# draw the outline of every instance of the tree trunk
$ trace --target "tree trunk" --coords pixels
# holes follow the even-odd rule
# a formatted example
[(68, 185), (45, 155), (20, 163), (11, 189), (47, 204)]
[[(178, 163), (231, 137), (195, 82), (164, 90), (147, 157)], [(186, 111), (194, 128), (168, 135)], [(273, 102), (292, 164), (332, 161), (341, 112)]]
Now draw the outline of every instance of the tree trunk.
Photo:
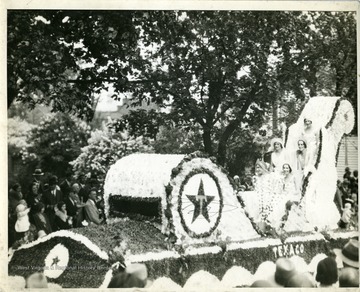
[(238, 113), (238, 118), (229, 123), (229, 124), (225, 129), (219, 140), (217, 155), (217, 161), (220, 165), (224, 166), (226, 161), (227, 147), (227, 143), (229, 139), (237, 128), (241, 123), (253, 99), (252, 96), (254, 95), (255, 90), (253, 90), (252, 94), (250, 94), (251, 97), (248, 97), (241, 110), (239, 114)]
[(272, 123), (273, 133), (277, 133), (278, 129), (278, 102), (276, 96), (272, 104)]
[(213, 154), (212, 144), (211, 135), (211, 129), (206, 127), (202, 130), (204, 131), (202, 136), (203, 138), (204, 148), (206, 153), (208, 153), (211, 157)]

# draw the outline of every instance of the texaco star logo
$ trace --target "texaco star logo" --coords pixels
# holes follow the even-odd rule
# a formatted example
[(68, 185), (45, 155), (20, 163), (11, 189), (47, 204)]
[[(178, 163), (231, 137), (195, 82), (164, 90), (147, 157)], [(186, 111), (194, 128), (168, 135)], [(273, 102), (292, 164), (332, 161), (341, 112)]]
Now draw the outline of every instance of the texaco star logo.
[(203, 173), (198, 173), (188, 176), (184, 181), (179, 196), (179, 211), (182, 224), (186, 232), (192, 237), (206, 237), (210, 235), (218, 225), (221, 216), (222, 206), (222, 197), (220, 188), (217, 181), (211, 173), (201, 172)]
[(197, 196), (195, 196), (187, 195), (188, 199), (193, 203), (195, 208), (194, 210), (192, 222), (193, 223), (197, 217), (201, 214), (209, 223), (210, 221), (207, 206), (212, 202), (215, 197), (213, 196), (205, 196), (204, 192), (203, 181), (204, 180), (200, 179), (200, 183), (198, 191)]

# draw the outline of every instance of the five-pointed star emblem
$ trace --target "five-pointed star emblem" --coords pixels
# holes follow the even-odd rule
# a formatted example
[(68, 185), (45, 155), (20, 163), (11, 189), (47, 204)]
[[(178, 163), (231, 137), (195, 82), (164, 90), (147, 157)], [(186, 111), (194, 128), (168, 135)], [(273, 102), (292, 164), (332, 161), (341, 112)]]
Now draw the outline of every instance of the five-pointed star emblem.
[(54, 259), (53, 257), (53, 261), (51, 265), (51, 266), (55, 265), (56, 266), (60, 261), (57, 255)]
[(188, 199), (193, 203), (195, 208), (194, 211), (192, 222), (193, 223), (197, 218), (200, 214), (209, 222), (210, 222), (207, 206), (213, 201), (215, 197), (213, 196), (205, 196), (203, 184), (203, 182), (201, 178), (197, 195), (196, 196), (188, 195), (187, 196)]

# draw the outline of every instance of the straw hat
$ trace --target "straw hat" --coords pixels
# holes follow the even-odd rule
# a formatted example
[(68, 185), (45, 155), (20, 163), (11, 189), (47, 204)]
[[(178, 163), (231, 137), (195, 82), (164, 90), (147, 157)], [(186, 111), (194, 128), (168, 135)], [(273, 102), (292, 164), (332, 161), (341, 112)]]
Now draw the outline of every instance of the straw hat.
[(341, 258), (343, 262), (347, 265), (355, 268), (359, 268), (359, 244), (358, 240), (354, 239), (350, 239), (348, 243), (346, 243), (342, 250), (338, 249), (334, 249), (334, 253), (338, 256), (337, 257)]
[(34, 174), (33, 172), (33, 176), (43, 176), (44, 174), (41, 169), (35, 169)]

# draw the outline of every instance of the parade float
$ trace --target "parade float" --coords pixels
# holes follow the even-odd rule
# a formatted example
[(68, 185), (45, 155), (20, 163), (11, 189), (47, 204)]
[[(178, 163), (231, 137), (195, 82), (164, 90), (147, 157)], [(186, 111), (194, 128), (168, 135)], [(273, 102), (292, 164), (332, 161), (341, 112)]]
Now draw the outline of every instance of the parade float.
[[(104, 186), (105, 211), (108, 224), (55, 232), (19, 248), (9, 256), (8, 275), (25, 277), (35, 271), (42, 270), (51, 282), (66, 288), (86, 288), (107, 287), (113, 273), (118, 267), (134, 263), (145, 263), (149, 277), (153, 281), (166, 279), (186, 288), (196, 275), (210, 275), (219, 286), (214, 284), (213, 288), (227, 288), (247, 286), (261, 275), (264, 265), (272, 265), (280, 257), (288, 257), (296, 261), (298, 269), (313, 271), (315, 260), (330, 253), (332, 249), (342, 247), (351, 237), (358, 236), (358, 230), (346, 231), (337, 229), (335, 225), (340, 215), (333, 203), (336, 184), (336, 170), (335, 165), (337, 148), (343, 135), (350, 132), (354, 123), (354, 110), (348, 101), (333, 97), (317, 97), (311, 99), (301, 114), (297, 123), (290, 127), (285, 138), (287, 151), (294, 150), (305, 117), (312, 119), (320, 140), (315, 163), (307, 172), (299, 203), (293, 204), (286, 214), (281, 229), (269, 234), (263, 233), (255, 221), (251, 202), (258, 199), (254, 193), (240, 194), (236, 192), (226, 171), (215, 163), (214, 159), (200, 153), (184, 155), (132, 154), (117, 161), (108, 171)], [(316, 209), (323, 216), (317, 216)]]

